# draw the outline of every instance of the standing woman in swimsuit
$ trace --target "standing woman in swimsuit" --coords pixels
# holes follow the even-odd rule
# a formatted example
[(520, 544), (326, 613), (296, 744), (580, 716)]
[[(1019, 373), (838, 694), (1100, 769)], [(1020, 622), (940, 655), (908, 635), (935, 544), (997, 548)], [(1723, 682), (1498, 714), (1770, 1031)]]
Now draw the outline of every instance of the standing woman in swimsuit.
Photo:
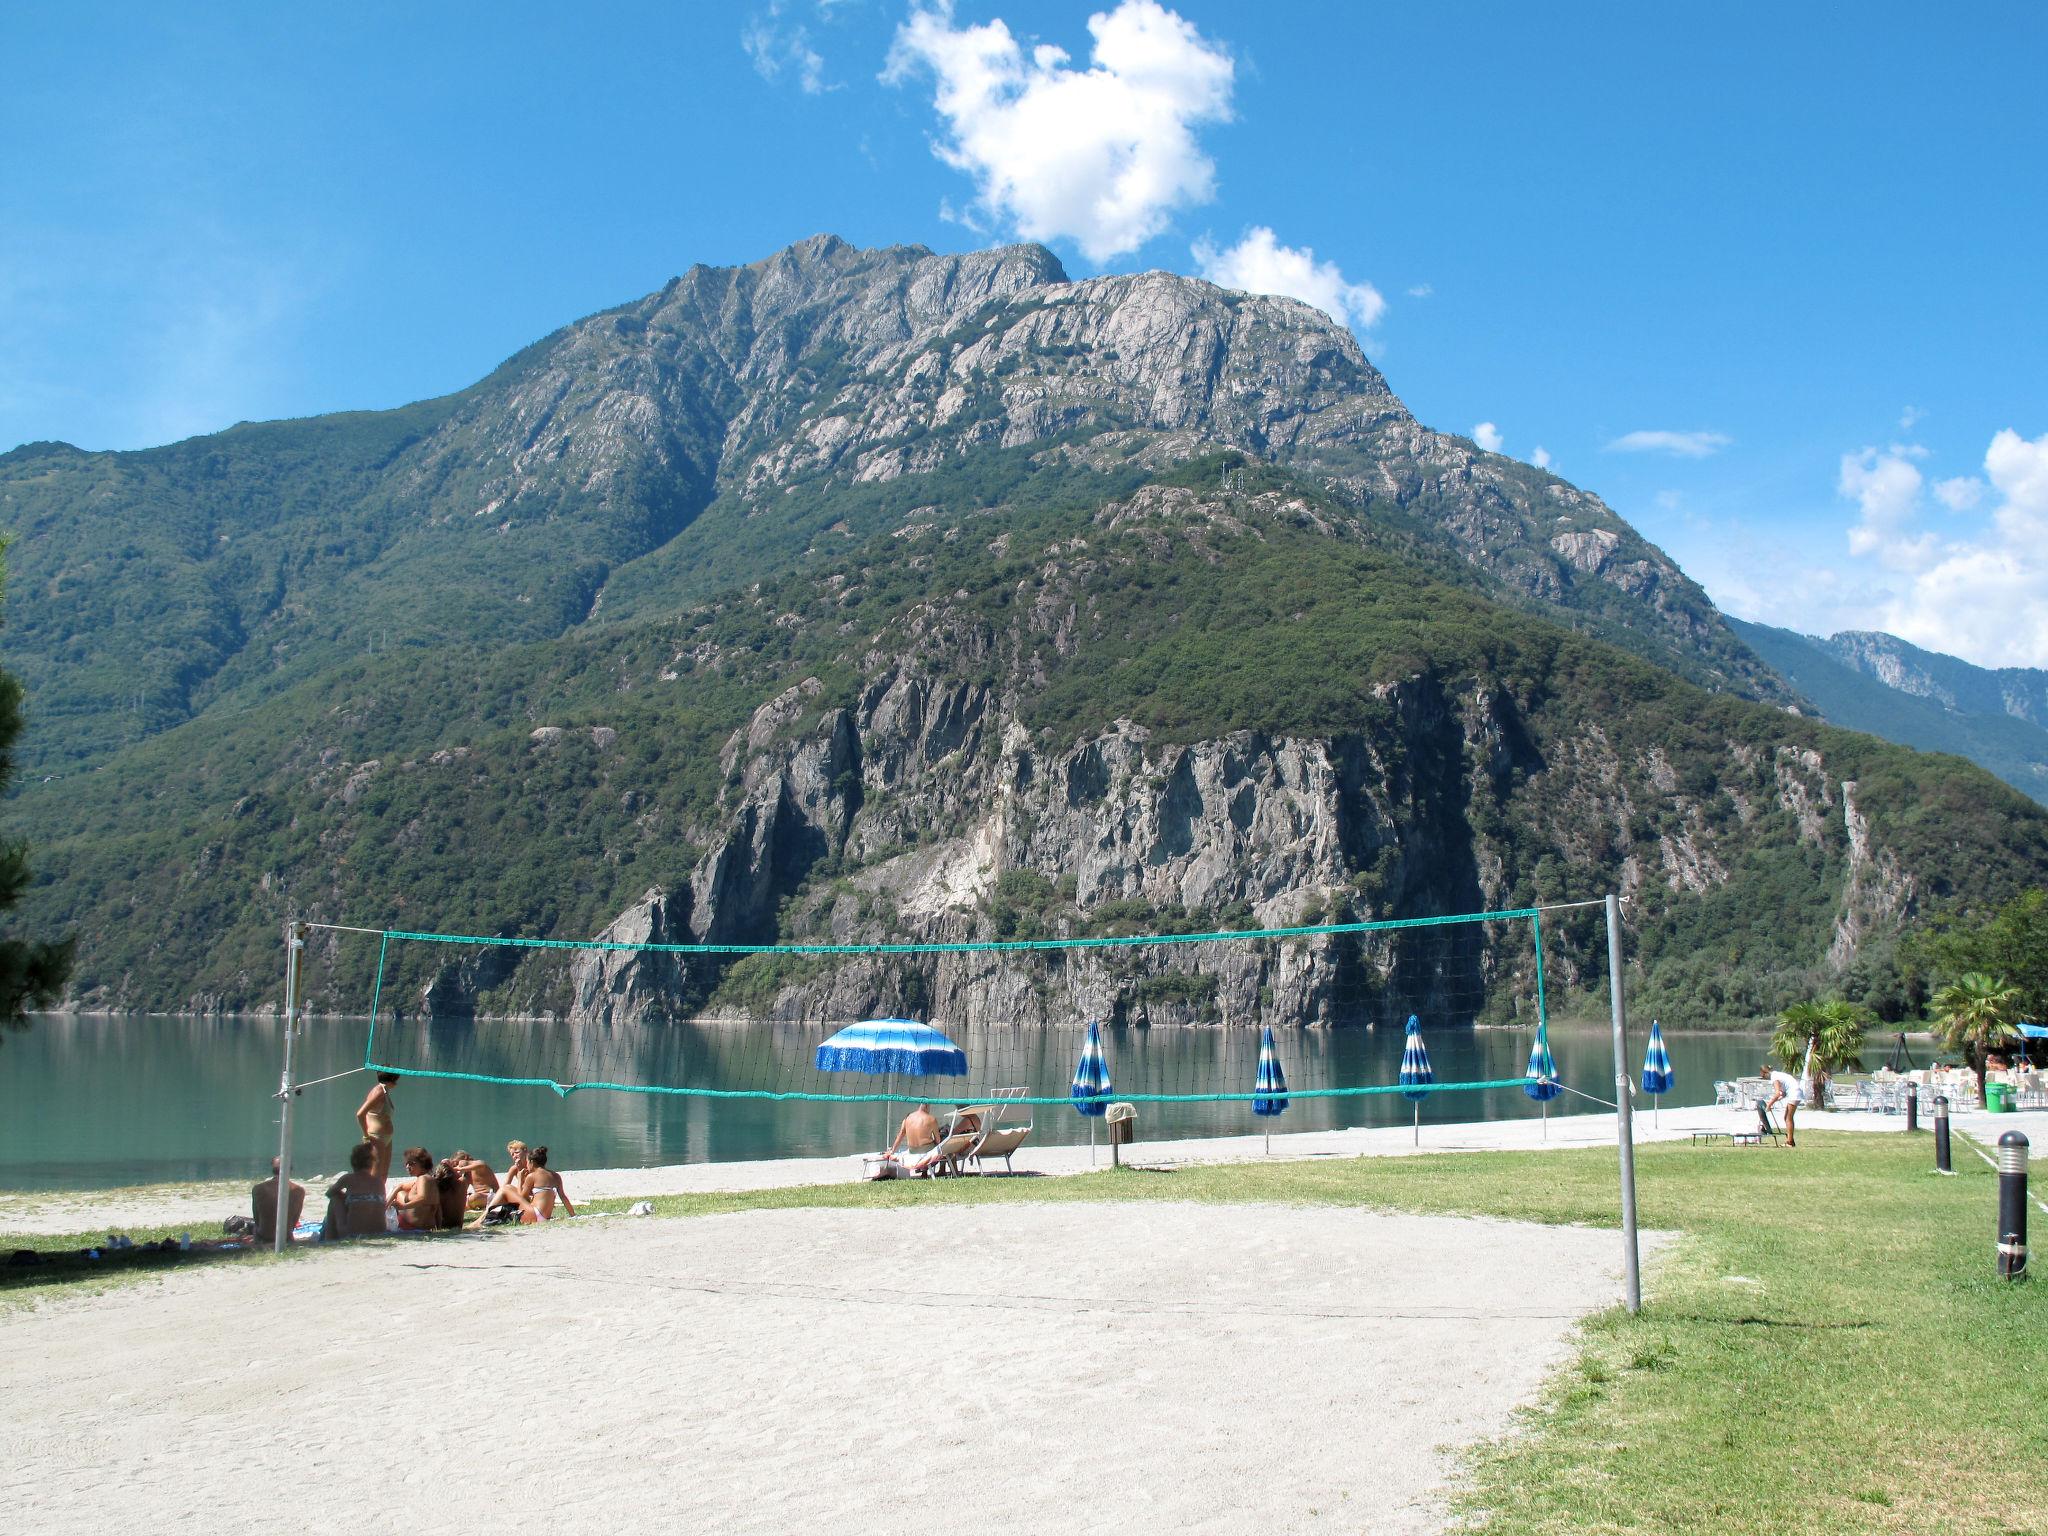
[(376, 1082), (355, 1114), (363, 1137), (377, 1147), (377, 1158), (373, 1171), (375, 1177), (382, 1179), (388, 1176), (395, 1133), (395, 1120), (389, 1089), (401, 1080), (399, 1073), (379, 1072)]

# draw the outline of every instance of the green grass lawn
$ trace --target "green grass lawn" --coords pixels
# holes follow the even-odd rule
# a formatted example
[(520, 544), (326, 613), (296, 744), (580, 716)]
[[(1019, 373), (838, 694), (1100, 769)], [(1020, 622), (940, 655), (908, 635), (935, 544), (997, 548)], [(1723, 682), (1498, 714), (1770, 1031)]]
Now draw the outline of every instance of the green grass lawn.
[[(1481, 1530), (1499, 1533), (1968, 1533), (2048, 1533), (2048, 1276), (2016, 1285), (1997, 1280), (1992, 1263), (1996, 1176), (1963, 1146), (1954, 1179), (1932, 1176), (1929, 1136), (1812, 1133), (1797, 1151), (1660, 1144), (1637, 1149), (1642, 1224), (1682, 1235), (1651, 1270), (1639, 1319), (1612, 1307), (1589, 1318), (1576, 1361), (1557, 1376), (1517, 1433), (1480, 1453), (1462, 1504)], [(772, 1208), (1149, 1199), (1342, 1205), (1615, 1226), (1618, 1203), (1614, 1154), (1594, 1150), (1291, 1162), (1068, 1177), (848, 1184), (655, 1200), (658, 1215), (683, 1216)], [(85, 1238), (42, 1238), (30, 1246), (75, 1249)], [(1443, 1275), (1444, 1295), (1455, 1295), (1456, 1272)], [(578, 1209), (622, 1210), (618, 1200)], [(518, 1241), (510, 1230), (481, 1240)]]

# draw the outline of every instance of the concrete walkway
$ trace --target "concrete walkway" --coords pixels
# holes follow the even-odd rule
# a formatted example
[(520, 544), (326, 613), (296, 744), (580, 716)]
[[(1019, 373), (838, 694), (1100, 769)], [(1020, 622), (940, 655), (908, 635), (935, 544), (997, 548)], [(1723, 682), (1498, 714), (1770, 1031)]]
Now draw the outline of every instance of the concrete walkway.
[[(1260, 1135), (1139, 1143), (1126, 1152), (1127, 1160), (1150, 1167), (1369, 1156), (1410, 1156), (1498, 1150), (1532, 1151), (1615, 1146), (1615, 1115), (1604, 1113), (1525, 1118), (1422, 1126), (1419, 1138), (1406, 1126), (1273, 1134), (1270, 1153)], [(247, 1208), (242, 1186), (170, 1186), (115, 1191), (0, 1196), (0, 1233), (56, 1233), (189, 1224), (195, 1236), (217, 1234), (222, 1216)], [(841, 1157), (706, 1163), (623, 1169), (567, 1170), (562, 1177), (576, 1201), (691, 1193), (732, 1192), (848, 1182), (862, 1174), (859, 1155)], [(1638, 1109), (1633, 1123), (1637, 1143), (1688, 1140), (1695, 1132), (1754, 1128), (1754, 1113), (1713, 1107)], [(1996, 1115), (1969, 1110), (1951, 1117), (1958, 1159), (1971, 1157), (1966, 1137), (1991, 1150), (2003, 1132), (2017, 1129), (2027, 1134), (2039, 1157), (2048, 1154), (2048, 1111)], [(1065, 1176), (1109, 1165), (1109, 1149), (1077, 1146), (1025, 1146), (1013, 1160), (1018, 1175)], [(1859, 1111), (1813, 1112), (1799, 1116), (1800, 1129), (1899, 1135), (1905, 1118)], [(319, 1209), (321, 1180), (310, 1184), (309, 1208)], [(1065, 1109), (1041, 1107), (1040, 1113), (1065, 1114)]]

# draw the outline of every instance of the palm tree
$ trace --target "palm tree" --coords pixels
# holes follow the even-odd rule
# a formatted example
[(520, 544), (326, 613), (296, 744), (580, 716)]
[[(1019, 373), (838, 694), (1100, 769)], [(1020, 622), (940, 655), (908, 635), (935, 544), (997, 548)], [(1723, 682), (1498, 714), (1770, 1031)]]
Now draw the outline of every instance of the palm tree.
[(1870, 1009), (1838, 999), (1797, 1003), (1783, 1010), (1771, 1042), (1771, 1050), (1790, 1072), (1802, 1072), (1810, 1057), (1814, 1081), (1812, 1087), (1816, 1108), (1821, 1104), (1821, 1084), (1841, 1069), (1861, 1070), (1860, 1054), (1867, 1031), (1875, 1021)]
[(1962, 1050), (1978, 1080), (1979, 1099), (1984, 1097), (1987, 1053), (2017, 1036), (2016, 1024), (2022, 991), (2005, 980), (1970, 971), (1939, 990), (1931, 1000), (1932, 1019), (1946, 1048)]

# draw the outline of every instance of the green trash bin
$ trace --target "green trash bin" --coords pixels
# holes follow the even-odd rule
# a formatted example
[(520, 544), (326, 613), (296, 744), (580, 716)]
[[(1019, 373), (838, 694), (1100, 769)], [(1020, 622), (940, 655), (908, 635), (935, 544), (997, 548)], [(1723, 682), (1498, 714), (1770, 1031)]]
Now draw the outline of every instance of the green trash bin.
[(1992, 1113), (2007, 1113), (2012, 1111), (2012, 1090), (2009, 1085), (2001, 1083), (1987, 1083), (1985, 1089), (1986, 1111)]

